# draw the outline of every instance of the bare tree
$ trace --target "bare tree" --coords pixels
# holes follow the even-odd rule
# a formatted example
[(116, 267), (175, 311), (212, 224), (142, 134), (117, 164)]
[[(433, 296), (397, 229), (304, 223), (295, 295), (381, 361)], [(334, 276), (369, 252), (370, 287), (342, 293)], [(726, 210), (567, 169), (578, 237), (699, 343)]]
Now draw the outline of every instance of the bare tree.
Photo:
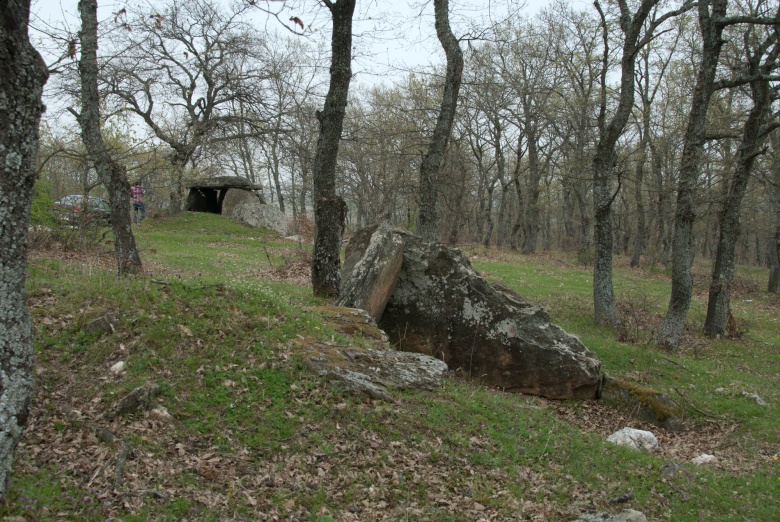
[(658, 94), (667, 69), (676, 51), (678, 40), (682, 34), (682, 30), (677, 30), (673, 41), (669, 46), (666, 56), (660, 57), (660, 63), (654, 68), (651, 62), (651, 56), (656, 55), (654, 46), (650, 45), (645, 46), (640, 52), (636, 83), (641, 104), (638, 110), (639, 114), (637, 124), (639, 139), (637, 146), (638, 157), (635, 168), (634, 189), (634, 196), (636, 208), (636, 229), (630, 264), (632, 268), (638, 267), (648, 241), (648, 228), (643, 190), (645, 174), (648, 162), (651, 166), (651, 170), (654, 174), (659, 167), (655, 146), (653, 142), (652, 115), (653, 104)]
[(617, 160), (616, 145), (625, 128), (633, 108), (635, 87), (635, 66), (639, 50), (650, 41), (656, 28), (669, 18), (688, 10), (692, 4), (687, 2), (680, 9), (649, 18), (660, 0), (642, 0), (635, 13), (631, 13), (627, 0), (619, 0), (620, 16), (619, 23), (622, 34), (621, 75), (618, 105), (608, 123), (607, 120), (607, 95), (606, 82), (609, 54), (609, 40), (607, 20), (599, 2), (595, 0), (594, 4), (601, 17), (603, 30), (604, 52), (601, 73), (601, 105), (598, 118), (599, 138), (593, 160), (595, 244), (594, 276), (593, 283), (595, 320), (599, 323), (620, 324), (620, 319), (616, 310), (612, 278), (613, 235), (612, 204), (618, 192), (612, 192), (612, 177)]
[(740, 210), (756, 158), (765, 151), (762, 147), (767, 135), (778, 124), (773, 121), (771, 129), (766, 128), (772, 102), (776, 97), (771, 85), (772, 73), (777, 70), (780, 51), (777, 27), (770, 29), (768, 34), (762, 39), (755, 26), (748, 26), (743, 35), (746, 76), (728, 83), (746, 82), (749, 90), (748, 95), (753, 104), (744, 123), (734, 168), (720, 211), (717, 249), (710, 282), (708, 306), (704, 326), (705, 334), (712, 337), (720, 337), (726, 334), (728, 315), (730, 311), (730, 292), (735, 269), (735, 253), (740, 230)]
[(44, 61), (30, 43), (28, 35), (30, 0), (11, 0), (0, 3), (0, 172), (0, 278), (0, 504), (5, 502), (14, 455), (29, 415), (33, 392), (33, 335), (25, 288), (26, 275), (27, 235), (35, 173), (35, 158), (38, 151), (39, 123), (44, 107), (41, 101), (42, 91), (48, 75)]
[[(172, 149), (171, 162), (173, 173), (170, 191), (170, 212), (180, 212), (185, 169), (202, 147), (208, 143), (233, 140), (246, 136), (256, 136), (264, 132), (265, 125), (259, 114), (263, 103), (255, 88), (266, 74), (253, 57), (255, 35), (240, 20), (247, 6), (228, 11), (210, 0), (171, 0), (163, 9), (139, 13), (137, 17), (121, 25), (117, 45), (126, 50), (105, 67), (105, 79), (111, 94), (121, 102), (122, 108), (140, 117), (156, 137)], [(239, 100), (255, 107), (249, 118), (231, 110)]]
[(334, 297), (338, 295), (340, 287), (340, 252), (346, 214), (346, 203), (336, 192), (336, 164), (351, 78), (352, 40), (352, 21), (356, 0), (321, 0), (331, 13), (332, 24), (330, 83), (323, 110), (317, 113), (320, 129), (313, 169), (313, 196), (315, 220), (315, 232), (312, 265), (312, 287), (315, 295)]
[(464, 64), (462, 51), (458, 40), (452, 32), (449, 22), (449, 0), (434, 0), (435, 24), (437, 36), (446, 54), (446, 72), (439, 114), (428, 150), (423, 158), (420, 168), (420, 198), (417, 231), (420, 236), (429, 241), (438, 240), (437, 194), (439, 182), (439, 172), (450, 136), (456, 110)]
[(672, 253), (672, 285), (669, 306), (655, 340), (657, 344), (676, 350), (681, 341), (692, 296), (692, 265), (696, 250), (693, 229), (696, 216), (695, 199), (695, 189), (698, 179), (700, 165), (706, 138), (706, 120), (711, 97), (716, 88), (715, 83), (721, 50), (725, 42), (722, 36), (726, 26), (743, 23), (753, 23), (778, 24), (777, 19), (748, 16), (726, 17), (728, 0), (698, 0), (699, 25), (701, 33), (701, 48), (698, 72), (683, 142), (683, 152), (680, 162)]
[(129, 198), (130, 186), (126, 176), (127, 169), (113, 158), (103, 139), (101, 132), (100, 97), (98, 90), (98, 60), (97, 56), (98, 44), (97, 0), (80, 0), (78, 5), (82, 21), (82, 25), (80, 33), (81, 51), (79, 70), (81, 81), (81, 113), (73, 111), (81, 127), (83, 141), (90, 158), (101, 181), (107, 190), (111, 209), (111, 224), (114, 235), (115, 254), (119, 275), (133, 274), (142, 272), (142, 264), (131, 228)]

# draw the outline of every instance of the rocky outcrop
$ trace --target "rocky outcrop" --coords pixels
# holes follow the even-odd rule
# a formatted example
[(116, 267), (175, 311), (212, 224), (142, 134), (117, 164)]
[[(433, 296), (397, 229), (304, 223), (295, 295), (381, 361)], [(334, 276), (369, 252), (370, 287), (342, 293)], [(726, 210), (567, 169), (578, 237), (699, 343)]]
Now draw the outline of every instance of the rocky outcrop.
[(315, 307), (310, 310), (321, 315), (325, 323), (339, 333), (363, 339), (367, 347), (346, 346), (333, 342), (320, 342), (304, 339), (299, 342), (298, 355), (306, 365), (317, 373), (337, 383), (349, 392), (375, 399), (392, 400), (390, 389), (414, 389), (431, 390), (441, 386), (447, 374), (447, 365), (441, 361), (425, 355), (395, 351), (390, 348), (386, 335), (363, 310), (341, 307)]
[(362, 229), (351, 238), (347, 249), (345, 262), (342, 272), (342, 290), (336, 305), (357, 308), (367, 311), (373, 320), (379, 320), (395, 288), (403, 259), (404, 244), (400, 235), (391, 233), (390, 225), (383, 224), (371, 233), (371, 229)]
[[(600, 384), (600, 361), (578, 339), (552, 324), (546, 312), (504, 285), (491, 285), (472, 268), (467, 258), (458, 251), (436, 243), (428, 243), (404, 230), (376, 225), (357, 232), (347, 247), (347, 258), (361, 258), (372, 243), (391, 240), (373, 236), (377, 234), (396, 236), (391, 241), (403, 243), (403, 259), (394, 290), (378, 324), (401, 350), (426, 354), (445, 361), (451, 370), (460, 370), (475, 380), (504, 389), (562, 399), (578, 399), (597, 398)], [(344, 280), (349, 281), (355, 271), (345, 270)], [(342, 294), (340, 301), (345, 302), (350, 298)], [(352, 287), (345, 283), (345, 290)]]

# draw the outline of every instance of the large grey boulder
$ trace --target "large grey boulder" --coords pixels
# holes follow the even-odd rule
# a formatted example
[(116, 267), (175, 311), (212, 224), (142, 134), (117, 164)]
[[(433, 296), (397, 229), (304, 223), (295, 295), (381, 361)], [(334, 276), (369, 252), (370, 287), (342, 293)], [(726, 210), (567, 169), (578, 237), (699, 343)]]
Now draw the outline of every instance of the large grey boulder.
[(350, 239), (342, 274), (342, 290), (335, 305), (362, 309), (366, 311), (375, 322), (379, 320), (394, 290), (402, 264), (404, 244), (401, 235), (391, 233), (391, 226), (382, 223), (372, 234), (370, 229), (361, 229)]
[[(451, 370), (461, 370), (475, 380), (495, 387), (559, 399), (588, 399), (597, 397), (601, 380), (599, 359), (576, 338), (550, 322), (548, 314), (544, 310), (503, 285), (491, 285), (472, 268), (467, 258), (460, 252), (437, 243), (429, 243), (402, 229), (388, 227), (384, 234), (394, 235), (404, 244), (402, 265), (395, 288), (378, 324), (402, 350), (421, 353), (445, 360)], [(367, 245), (365, 239), (347, 245), (347, 258), (354, 256)], [(358, 238), (372, 236), (382, 229), (376, 225), (354, 235)], [(348, 281), (352, 274), (345, 274)]]
[(273, 230), (283, 236), (288, 233), (288, 224), (287, 217), (277, 207), (263, 203), (258, 195), (250, 191), (238, 189), (229, 189), (226, 194), (222, 203), (222, 215), (233, 219), (250, 227), (264, 227)]

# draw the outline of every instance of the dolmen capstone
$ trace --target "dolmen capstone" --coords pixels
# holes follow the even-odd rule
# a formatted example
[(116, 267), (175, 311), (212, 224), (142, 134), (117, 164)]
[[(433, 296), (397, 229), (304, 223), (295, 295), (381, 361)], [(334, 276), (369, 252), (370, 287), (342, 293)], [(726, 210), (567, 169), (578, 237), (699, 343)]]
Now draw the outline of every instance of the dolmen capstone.
[(534, 304), (504, 285), (490, 284), (472, 268), (468, 259), (459, 251), (434, 242), (427, 242), (403, 229), (381, 224), (364, 228), (354, 233), (346, 248), (346, 259), (342, 273), (342, 290), (336, 305), (364, 309), (372, 316), (400, 350), (426, 354), (443, 360), (451, 371), (460, 371), (477, 381), (509, 391), (516, 391), (557, 399), (597, 399), (601, 381), (600, 362), (595, 354), (587, 349), (579, 339), (553, 324), (541, 306)]

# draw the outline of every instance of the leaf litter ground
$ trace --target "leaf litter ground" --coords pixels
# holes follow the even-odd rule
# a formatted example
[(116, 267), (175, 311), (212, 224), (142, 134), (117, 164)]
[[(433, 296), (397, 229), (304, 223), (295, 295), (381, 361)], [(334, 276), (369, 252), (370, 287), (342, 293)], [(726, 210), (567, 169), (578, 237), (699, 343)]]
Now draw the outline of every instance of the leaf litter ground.
[[(641, 424), (595, 402), (566, 403), (519, 396), (508, 400), (504, 394), (460, 381), (457, 376), (437, 395), (399, 394), (393, 403), (378, 403), (347, 397), (298, 367), (292, 343), (281, 339), (265, 357), (245, 357), (243, 363), (215, 364), (227, 396), (238, 402), (244, 392), (243, 375), (258, 368), (281, 370), (292, 376), (281, 409), (262, 399), (251, 406), (283, 417), (291, 428), (258, 442), (245, 433), (253, 430), (235, 425), (210, 431), (201, 429), (182, 405), (190, 397), (187, 388), (177, 381), (176, 368), (150, 359), (143, 378), (170, 382), (168, 391), (157, 400), (166, 410), (116, 418), (107, 415), (118, 396), (130, 390), (128, 375), (107, 370), (114, 361), (143, 348), (144, 336), (130, 326), (94, 343), (105, 344), (101, 357), (80, 357), (78, 350), (45, 351), (35, 367), (38, 390), (30, 422), (17, 456), (14, 479), (19, 484), (1, 513), (31, 519), (211, 520), (443, 520), (572, 520), (583, 512), (615, 510), (609, 500), (619, 498), (626, 486), (618, 479), (595, 473), (595, 484), (569, 473), (557, 430), (573, 429), (599, 439), (626, 425), (650, 429), (659, 437), (662, 460), (685, 463), (703, 451), (718, 453), (718, 471), (746, 475), (772, 458), (772, 447), (741, 448), (736, 421), (695, 417), (681, 433), (671, 433)], [(516, 405), (517, 447), (508, 464), (500, 459), (507, 451), (488, 414), (473, 426), (459, 426), (450, 419), (431, 421), (448, 408), (474, 409), (477, 420), (483, 412), (463, 395)], [(689, 502), (700, 488), (659, 478), (657, 458), (640, 472), (651, 477), (641, 507), (650, 516), (666, 517), (671, 502)], [(45, 328), (49, 339), (69, 335), (83, 310), (61, 313), (60, 297), (43, 287), (31, 292), (30, 304), (39, 328)], [(304, 263), (292, 263), (257, 274), (300, 285), (309, 277)], [(112, 256), (70, 253), (56, 255), (72, 266), (111, 269)], [(198, 340), (186, 326), (180, 330), (179, 350), (190, 350)], [(153, 267), (157, 275), (172, 275), (174, 271), (162, 265)], [(194, 372), (200, 386), (207, 370), (202, 367)]]

